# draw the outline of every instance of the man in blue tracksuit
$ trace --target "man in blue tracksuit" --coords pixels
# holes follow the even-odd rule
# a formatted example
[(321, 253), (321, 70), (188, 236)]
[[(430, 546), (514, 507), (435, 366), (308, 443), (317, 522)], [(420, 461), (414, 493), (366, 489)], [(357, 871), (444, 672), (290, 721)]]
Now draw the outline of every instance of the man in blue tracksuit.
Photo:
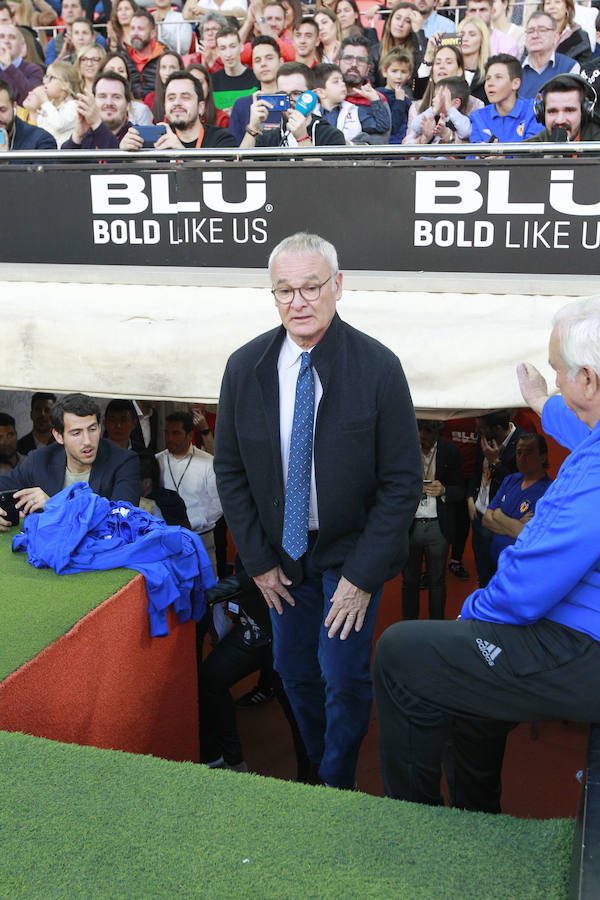
[(517, 370), (524, 401), (542, 416), (542, 428), (571, 452), (514, 545), (506, 548), (500, 557), (497, 572), (488, 585), (466, 598), (459, 621), (404, 621), (389, 628), (380, 640), (375, 654), (374, 675), (384, 789), (389, 796), (423, 803), (440, 804), (440, 762), (445, 739), (452, 733), (456, 761), (451, 797), (454, 806), (493, 813), (500, 810), (500, 775), (507, 732), (517, 721), (566, 720), (600, 721), (600, 417), (600, 297), (570, 303), (554, 316), (549, 357), (561, 395), (549, 398), (545, 380), (533, 366), (522, 363)]

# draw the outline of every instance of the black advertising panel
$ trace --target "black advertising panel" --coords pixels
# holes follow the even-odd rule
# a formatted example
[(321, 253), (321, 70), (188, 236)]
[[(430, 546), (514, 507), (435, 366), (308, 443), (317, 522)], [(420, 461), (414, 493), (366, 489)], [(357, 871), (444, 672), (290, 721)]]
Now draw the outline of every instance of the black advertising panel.
[(2, 262), (29, 263), (246, 268), (264, 268), (269, 251), (282, 238), (298, 230), (316, 231), (337, 245), (342, 267), (350, 270), (597, 275), (600, 243), (600, 183), (597, 161), (589, 159), (427, 160), (407, 161), (380, 159), (361, 164), (345, 161), (208, 161), (165, 165), (161, 163), (31, 167), (15, 165), (0, 167)]

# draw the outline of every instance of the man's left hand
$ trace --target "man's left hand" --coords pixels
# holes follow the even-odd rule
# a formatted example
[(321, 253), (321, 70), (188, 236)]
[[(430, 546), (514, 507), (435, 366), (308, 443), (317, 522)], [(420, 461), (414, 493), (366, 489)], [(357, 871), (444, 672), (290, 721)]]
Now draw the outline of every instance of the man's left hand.
[(443, 484), (438, 480), (434, 480), (429, 483), (424, 483), (423, 489), (425, 494), (429, 496), (435, 497), (442, 496), (445, 492), (445, 488)]
[(341, 627), (340, 639), (345, 641), (353, 627), (356, 632), (361, 630), (371, 595), (350, 583), (346, 578), (342, 576), (331, 599), (331, 607), (323, 625), (329, 629), (328, 637), (333, 638)]
[(305, 139), (308, 135), (307, 126), (309, 119), (298, 110), (294, 109), (289, 113), (287, 121), (287, 131), (291, 133), (298, 141)]
[(165, 122), (166, 133), (161, 135), (155, 143), (155, 148), (160, 150), (165, 149), (171, 149), (175, 150), (180, 149), (185, 149), (183, 145), (169, 124)]
[(354, 94), (362, 97), (367, 100), (371, 103), (381, 99), (378, 94), (376, 90), (370, 82), (367, 82), (360, 87), (356, 87), (353, 91)]
[(18, 490), (12, 495), (18, 501), (15, 505), (22, 515), (25, 516), (33, 512), (42, 511), (49, 497), (41, 488), (37, 487)]

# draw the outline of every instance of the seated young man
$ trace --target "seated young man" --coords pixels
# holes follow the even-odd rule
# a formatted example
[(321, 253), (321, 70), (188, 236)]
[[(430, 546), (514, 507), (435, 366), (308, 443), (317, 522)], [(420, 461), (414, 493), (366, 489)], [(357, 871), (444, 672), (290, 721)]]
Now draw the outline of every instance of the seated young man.
[(543, 129), (543, 125), (536, 120), (534, 110), (534, 99), (518, 97), (522, 76), (522, 65), (516, 58), (507, 54), (499, 54), (489, 58), (485, 66), (485, 91), (491, 103), (471, 113), (471, 143), (520, 142), (538, 133)]
[(413, 98), (409, 87), (414, 68), (412, 54), (408, 51), (401, 48), (394, 48), (381, 59), (380, 69), (385, 80), (385, 85), (381, 90), (388, 103), (391, 112), (392, 124), (389, 142), (392, 144), (401, 143), (406, 133), (407, 127), (408, 112)]

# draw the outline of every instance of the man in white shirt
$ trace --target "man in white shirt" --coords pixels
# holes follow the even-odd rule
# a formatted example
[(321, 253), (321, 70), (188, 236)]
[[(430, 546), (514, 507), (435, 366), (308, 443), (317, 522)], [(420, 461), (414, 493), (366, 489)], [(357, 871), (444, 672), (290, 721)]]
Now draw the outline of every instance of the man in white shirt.
[(427, 39), (431, 38), (436, 32), (449, 33), (454, 33), (456, 29), (455, 23), (450, 19), (435, 12), (435, 8), (437, 4), (437, 0), (416, 0), (416, 5), (418, 10), (424, 18), (421, 27)]
[(194, 426), (191, 414), (183, 411), (177, 411), (167, 415), (165, 423), (165, 437), (166, 449), (155, 455), (161, 470), (161, 486), (177, 492), (184, 501), (192, 529), (200, 536), (206, 549), (216, 574), (216, 561), (214, 531), (215, 524), (222, 514), (213, 467), (213, 457), (205, 451), (199, 449), (192, 444), (192, 437)]

